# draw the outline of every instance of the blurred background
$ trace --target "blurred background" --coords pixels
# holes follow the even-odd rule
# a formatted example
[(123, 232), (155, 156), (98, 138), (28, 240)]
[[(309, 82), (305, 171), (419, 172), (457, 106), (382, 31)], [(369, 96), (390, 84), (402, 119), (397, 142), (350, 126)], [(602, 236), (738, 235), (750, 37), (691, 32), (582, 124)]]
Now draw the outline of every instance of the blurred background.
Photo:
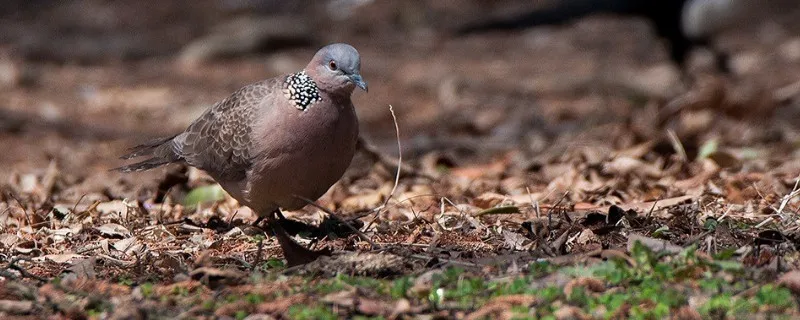
[(528, 170), (587, 144), (616, 150), (653, 140), (655, 152), (674, 153), (668, 132), (673, 132), (691, 158), (710, 137), (722, 145), (733, 147), (767, 146), (781, 157), (793, 157), (800, 117), (800, 10), (783, 10), (780, 15), (750, 18), (748, 23), (714, 36), (714, 46), (730, 56), (730, 73), (714, 71), (713, 53), (703, 48), (693, 50), (685, 67), (670, 61), (668, 46), (646, 18), (600, 13), (553, 25), (461, 35), (453, 32), (465, 24), (495, 17), (509, 16), (565, 1), (412, 0), (402, 1), (352, 0), (199, 0), (195, 1), (7, 0), (0, 2), (0, 148), (0, 180), (4, 183), (20, 174), (45, 170), (52, 162), (75, 181), (150, 181), (162, 172), (124, 176), (106, 171), (123, 163), (116, 158), (127, 147), (157, 136), (178, 132), (211, 105), (247, 83), (302, 69), (318, 47), (334, 42), (349, 42), (362, 53), (362, 73), (370, 86), (369, 93), (358, 92), (353, 95), (365, 137), (388, 155), (396, 155), (395, 134), (387, 105), (393, 105), (397, 113), (406, 158), (414, 161), (434, 152), (446, 155), (448, 165), (486, 162), (513, 153), (519, 167)]

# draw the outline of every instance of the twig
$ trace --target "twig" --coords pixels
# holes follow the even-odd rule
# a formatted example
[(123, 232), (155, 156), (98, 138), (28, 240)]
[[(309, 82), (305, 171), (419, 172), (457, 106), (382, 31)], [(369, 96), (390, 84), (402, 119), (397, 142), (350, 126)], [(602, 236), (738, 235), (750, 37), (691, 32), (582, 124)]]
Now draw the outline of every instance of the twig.
[(125, 269), (133, 269), (136, 265), (137, 261), (133, 261), (131, 262), (112, 257), (106, 254), (97, 254), (97, 257), (101, 258), (120, 268)]
[(754, 228), (758, 229), (769, 223), (773, 221), (775, 219), (771, 216), (769, 216), (761, 222), (754, 226)]
[(790, 200), (799, 194), (800, 194), (800, 189), (798, 189), (798, 184), (800, 184), (800, 176), (798, 176), (793, 187), (792, 191), (788, 194), (784, 196), (779, 207), (776, 211), (777, 214), (781, 216), (781, 218), (785, 218), (783, 216), (783, 211)]
[(257, 248), (255, 260), (251, 267), (251, 272), (255, 270), (260, 263), (261, 262), (263, 247), (263, 239), (259, 239), (257, 246)]
[(670, 141), (673, 147), (683, 162), (688, 162), (688, 157), (686, 153), (685, 149), (682, 144), (674, 130), (670, 129), (667, 129), (667, 134)]
[(652, 206), (648, 212), (647, 216), (646, 214), (646, 219), (650, 219), (651, 215), (653, 212), (658, 202), (659, 201), (661, 200), (661, 196), (658, 197), (660, 198), (658, 198), (654, 201)]
[(447, 263), (461, 265), (471, 267), (481, 267), (481, 265), (474, 263), (463, 261), (449, 259), (441, 258), (433, 256), (429, 256), (420, 254), (412, 254), (408, 256), (408, 257), (416, 259), (425, 260), (437, 259), (438, 260)]
[(77, 250), (76, 249), (76, 254), (82, 254), (91, 251), (101, 248), (102, 248), (102, 245), (100, 244), (94, 244), (96, 245), (82, 247)]
[(399, 181), (401, 171), (402, 163), (402, 148), (400, 138), (400, 134), (399, 127), (396, 116), (393, 109), (393, 105), (389, 105), (389, 109), (394, 125), (396, 134), (396, 138), (398, 149), (398, 166), (393, 187), (390, 193), (387, 197), (383, 205), (375, 210), (379, 210), (386, 206), (390, 200), (393, 196), (397, 188)]
[[(552, 224), (552, 211), (558, 208), (558, 207), (561, 203), (566, 197), (570, 191), (566, 191), (562, 197), (553, 205), (548, 213), (548, 226)], [(572, 222), (568, 215), (565, 212), (565, 217), (567, 222), (571, 224)]]
[(17, 270), (23, 278), (29, 278), (34, 279), (41, 282), (48, 282), (49, 280), (39, 276), (30, 273), (23, 267), (17, 265), (17, 262), (22, 261), (31, 261), (31, 259), (26, 257), (15, 257), (8, 264), (5, 269)]
[(398, 146), (398, 162), (396, 174), (394, 184), (389, 194), (386, 198), (383, 204), (374, 209), (375, 216), (366, 226), (363, 230), (368, 230), (376, 220), (380, 211), (386, 207), (393, 196), (399, 183), (399, 181), (402, 165), (402, 148), (400, 140), (400, 134), (399, 127), (395, 113), (391, 104), (390, 103), (389, 108), (390, 114), (392, 118), (395, 129), (397, 146)]
[[(528, 193), (529, 199), (530, 199), (532, 208), (533, 208), (537, 218), (539, 218), (540, 214), (539, 205), (538, 200), (534, 201), (533, 197), (528, 186), (526, 186), (526, 192)], [(528, 214), (526, 212), (526, 218), (528, 218)]]
[(74, 215), (77, 209), (77, 207), (84, 198), (86, 195), (85, 193), (81, 195), (81, 196), (74, 205), (71, 212)]
[(7, 196), (11, 197), (23, 211), (26, 220), (29, 226), (34, 227), (33, 222), (28, 214), (27, 210), (16, 196), (11, 192), (7, 192)]

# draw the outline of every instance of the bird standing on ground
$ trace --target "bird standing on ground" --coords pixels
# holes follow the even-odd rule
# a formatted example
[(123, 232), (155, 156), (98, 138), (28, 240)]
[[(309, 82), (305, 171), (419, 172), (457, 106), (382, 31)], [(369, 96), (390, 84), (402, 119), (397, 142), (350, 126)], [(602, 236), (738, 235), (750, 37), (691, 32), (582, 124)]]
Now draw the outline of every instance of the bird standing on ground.
[[(608, 13), (645, 18), (652, 23), (657, 34), (668, 42), (670, 59), (685, 71), (688, 55), (694, 47), (707, 47), (713, 51), (718, 69), (725, 73), (729, 73), (729, 58), (727, 54), (713, 47), (712, 38), (729, 27), (759, 19), (749, 15), (754, 7), (770, 5), (777, 9), (786, 5), (784, 0), (657, 0), (653, 1), (633, 0), (559, 0), (553, 6), (539, 9), (511, 17), (503, 17), (475, 23), (458, 28), (457, 34), (468, 34), (493, 30), (512, 30), (544, 25), (558, 25), (593, 14)], [(769, 2), (781, 2), (780, 5)]]
[(289, 265), (302, 264), (316, 259), (321, 253), (304, 248), (289, 237), (276, 219), (283, 217), (279, 210), (297, 210), (323, 195), (342, 176), (354, 156), (358, 135), (358, 122), (351, 97), (356, 86), (367, 91), (367, 84), (360, 75), (360, 57), (355, 48), (346, 44), (331, 44), (319, 50), (304, 70), (255, 83), (244, 87), (214, 105), (193, 122), (185, 131), (174, 136), (156, 140), (135, 147), (122, 159), (149, 156), (146, 160), (118, 168), (122, 172), (143, 171), (174, 162), (183, 162), (206, 171), (233, 197), (256, 212), (260, 222), (264, 217), (274, 230)]

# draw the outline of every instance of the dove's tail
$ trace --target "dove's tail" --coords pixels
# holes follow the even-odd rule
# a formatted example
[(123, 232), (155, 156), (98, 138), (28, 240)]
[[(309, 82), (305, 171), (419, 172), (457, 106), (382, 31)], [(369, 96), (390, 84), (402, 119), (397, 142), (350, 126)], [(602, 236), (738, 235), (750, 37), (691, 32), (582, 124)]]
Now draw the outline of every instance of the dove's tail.
[(181, 160), (180, 156), (175, 150), (173, 143), (174, 136), (155, 139), (129, 149), (129, 153), (122, 156), (121, 159), (130, 159), (145, 156), (151, 156), (146, 160), (112, 169), (113, 171), (128, 172), (137, 172), (152, 169), (167, 164)]

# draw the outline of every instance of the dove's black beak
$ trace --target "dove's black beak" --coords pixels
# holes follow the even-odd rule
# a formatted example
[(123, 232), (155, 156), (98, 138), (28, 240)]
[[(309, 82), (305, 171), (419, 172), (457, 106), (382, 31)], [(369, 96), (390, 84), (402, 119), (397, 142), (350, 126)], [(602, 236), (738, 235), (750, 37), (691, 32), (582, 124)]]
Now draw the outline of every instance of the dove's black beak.
[(367, 82), (363, 80), (362, 76), (359, 74), (353, 74), (349, 76), (350, 80), (357, 86), (362, 89), (366, 92), (368, 92), (368, 87)]

